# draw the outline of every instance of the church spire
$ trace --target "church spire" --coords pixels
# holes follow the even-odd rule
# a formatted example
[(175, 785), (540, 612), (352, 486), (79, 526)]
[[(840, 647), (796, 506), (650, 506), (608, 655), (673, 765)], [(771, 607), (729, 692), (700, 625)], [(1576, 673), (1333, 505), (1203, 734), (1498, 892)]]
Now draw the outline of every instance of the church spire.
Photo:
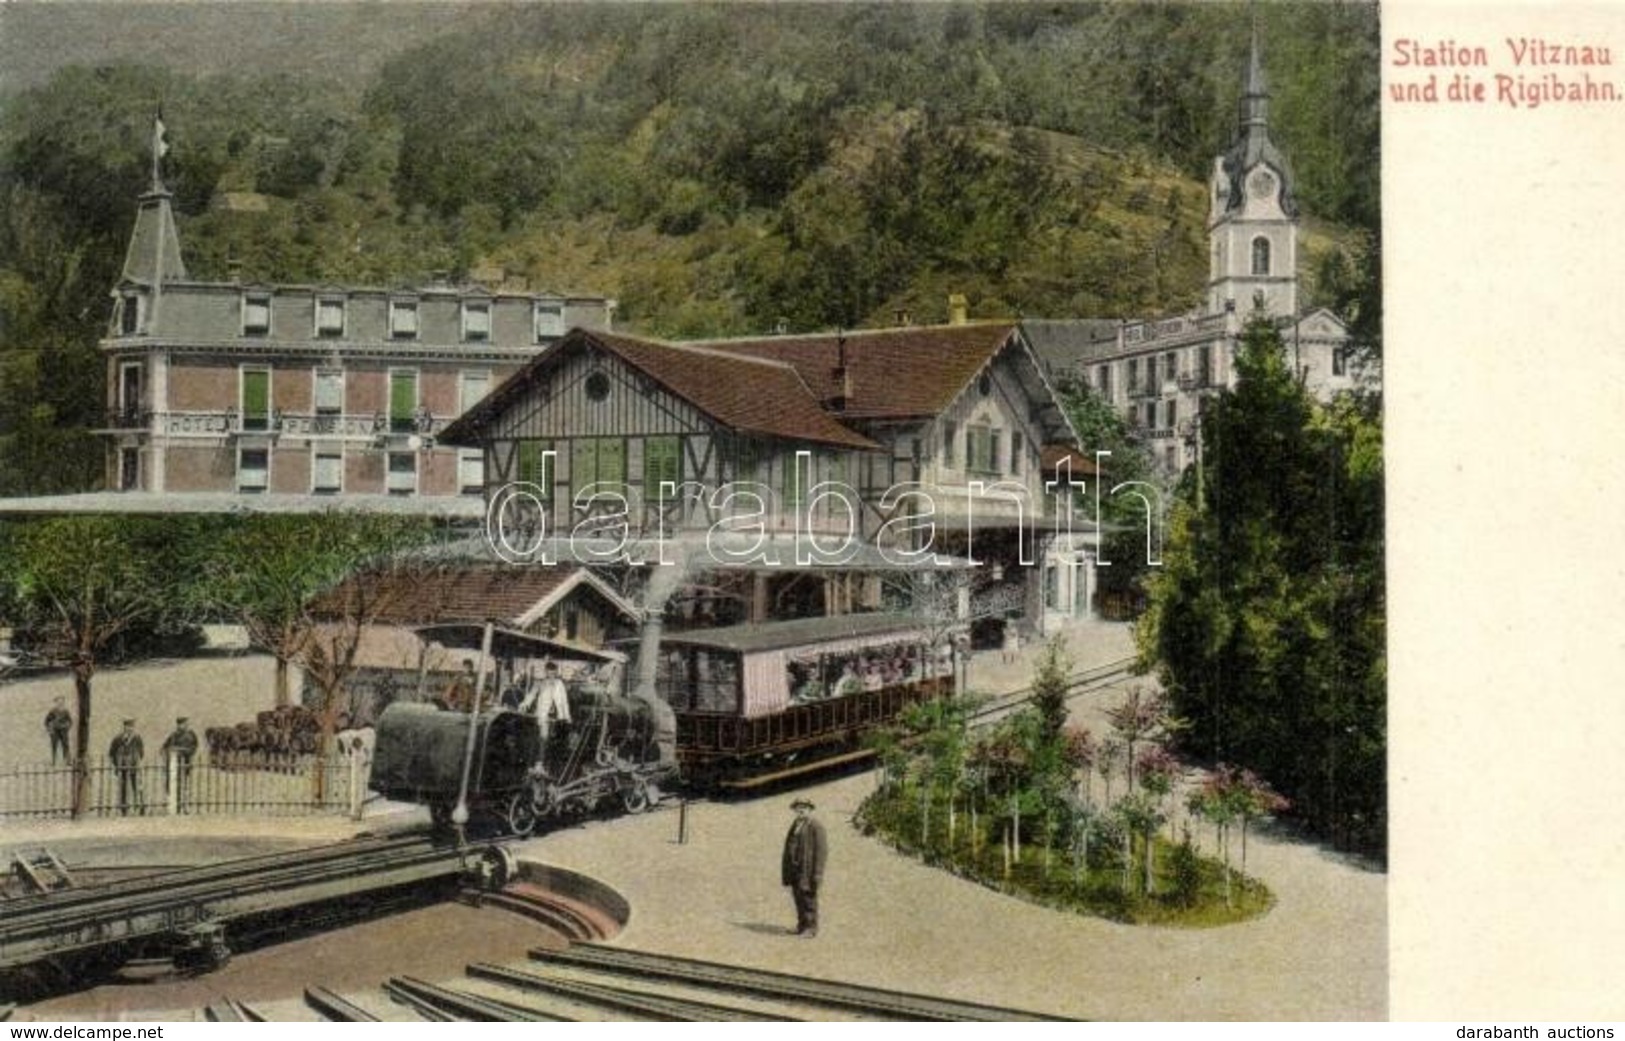
[(1253, 127), (1258, 127), (1267, 134), (1269, 93), (1261, 57), (1256, 17), (1252, 29), (1249, 65), (1240, 106), (1240, 122), (1243, 135), (1249, 133)]

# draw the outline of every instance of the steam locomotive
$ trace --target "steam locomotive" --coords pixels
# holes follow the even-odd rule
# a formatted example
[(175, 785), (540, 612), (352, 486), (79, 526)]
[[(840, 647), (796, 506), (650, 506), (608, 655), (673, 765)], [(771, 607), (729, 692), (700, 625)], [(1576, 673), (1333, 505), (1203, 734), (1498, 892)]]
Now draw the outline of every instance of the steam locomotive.
[(917, 617), (893, 614), (855, 614), (669, 633), (660, 641), (653, 692), (623, 690), (625, 655), (613, 650), (591, 651), (516, 631), (470, 626), (431, 626), (418, 630), (420, 637), (450, 647), (485, 648), (508, 676), (522, 676), (540, 660), (554, 661), (566, 668), (570, 724), (544, 741), (534, 715), (500, 707), (464, 712), (424, 702), (396, 702), (378, 719), (371, 785), (387, 798), (427, 804), (437, 825), (450, 824), (457, 806), (500, 820), (521, 836), (552, 820), (611, 809), (635, 813), (654, 805), (668, 788), (748, 790), (870, 756), (866, 736), (896, 719), (907, 708), (951, 691), (953, 662), (948, 646), (932, 638)]

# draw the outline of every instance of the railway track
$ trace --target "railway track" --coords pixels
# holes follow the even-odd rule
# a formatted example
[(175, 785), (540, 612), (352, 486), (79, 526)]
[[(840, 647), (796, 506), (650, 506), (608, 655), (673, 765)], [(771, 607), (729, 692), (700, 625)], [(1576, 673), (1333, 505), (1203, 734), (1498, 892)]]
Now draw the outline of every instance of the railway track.
[(980, 1004), (829, 980), (823, 980), (736, 965), (590, 944), (575, 944), (563, 951), (531, 950), (532, 959), (640, 980), (658, 980), (771, 999), (838, 1008), (879, 1018), (940, 1021), (1024, 1021), (1053, 1019), (1023, 1010)]
[[(985, 1022), (1062, 1020), (1027, 1010), (982, 1004), (719, 963), (589, 944), (576, 944), (564, 951), (533, 951), (531, 956), (558, 968), (533, 969), (482, 963), (467, 965), (466, 973), (475, 988), (397, 976), (382, 983), (381, 992), (413, 1017), (434, 1022), (561, 1022), (604, 1020), (687, 1022), (792, 1022), (815, 1018), (892, 1021)], [(305, 989), (306, 1003), (331, 1022), (378, 1021), (375, 1017), (347, 999), (315, 986)]]
[(304, 988), (304, 997), (306, 1005), (329, 1021), (336, 1022), (378, 1022), (380, 1018), (332, 991), (315, 985)]
[(35, 963), (94, 958), (116, 965), (133, 952), (155, 944), (171, 947), (204, 968), (230, 954), (224, 940), (226, 926), (240, 922), (266, 921), (297, 907), (320, 910), (342, 901), (352, 909), (370, 893), (385, 897), (405, 886), (461, 875), (470, 856), (483, 856), (483, 849), (441, 846), (424, 836), (362, 840), (246, 858), (96, 886), (62, 890), (6, 901), (0, 911), (0, 970), (17, 969)]
[[(1112, 661), (1074, 674), (1067, 679), (1067, 699), (1071, 699), (1111, 685), (1132, 674), (1136, 658), (1132, 656)], [(1029, 686), (996, 696), (976, 709), (969, 717), (971, 725), (988, 725), (1008, 716), (1029, 702), (1033, 694), (1033, 688)]]

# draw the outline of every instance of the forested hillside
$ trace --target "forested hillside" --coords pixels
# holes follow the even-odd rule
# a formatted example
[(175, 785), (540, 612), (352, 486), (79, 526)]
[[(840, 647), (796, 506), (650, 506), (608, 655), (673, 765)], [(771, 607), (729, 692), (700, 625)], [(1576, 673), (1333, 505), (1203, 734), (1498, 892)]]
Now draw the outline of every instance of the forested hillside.
[[(158, 65), (64, 66), (43, 84), (5, 97), (0, 115), (0, 179), (7, 206), (0, 234), (0, 494), (78, 489), (93, 481), (100, 449), (85, 434), (99, 409), (103, 373), (95, 351), (139, 192), (147, 186), (152, 113), (161, 104), (172, 150), (166, 162), (189, 267), (197, 277), (224, 278), (229, 257), (252, 279), (408, 283), (439, 270), (619, 298), (621, 324), (653, 335), (690, 336), (887, 323), (900, 308), (922, 322), (943, 319), (948, 292), (967, 293), (973, 314), (1061, 317), (1158, 313), (1195, 306), (1206, 275), (1204, 176), (1232, 133), (1254, 9), (1225, 5), (574, 5), (477, 8), (449, 31), (397, 52), (370, 75), (258, 66), (207, 75)], [(1272, 128), (1292, 161), (1309, 222), (1312, 292), (1335, 304), (1361, 291), (1378, 222), (1377, 15), (1374, 6), (1315, 4), (1256, 8), (1274, 95)]]

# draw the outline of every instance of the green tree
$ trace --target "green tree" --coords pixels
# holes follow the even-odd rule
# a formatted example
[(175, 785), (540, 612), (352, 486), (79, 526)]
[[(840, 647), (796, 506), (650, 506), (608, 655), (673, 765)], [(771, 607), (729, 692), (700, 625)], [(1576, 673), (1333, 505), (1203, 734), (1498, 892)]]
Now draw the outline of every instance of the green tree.
[(422, 553), (438, 533), (433, 521), (373, 514), (330, 513), (310, 516), (263, 516), (243, 519), (223, 532), (206, 550), (208, 578), (203, 590), (213, 606), (241, 620), (254, 644), (277, 658), (276, 695), (279, 704), (288, 703), (287, 665), (298, 664), (318, 691), (316, 711), (322, 725), (322, 746), (325, 751), (343, 705), (343, 694), (366, 632), (382, 617), (404, 613), (432, 621), (439, 607), (427, 591), (437, 587), (421, 581), (442, 566), (437, 558)]
[(1380, 414), (1374, 401), (1350, 398), (1320, 407), (1291, 375), (1274, 325), (1259, 318), (1250, 322), (1236, 357), (1238, 384), (1215, 400), (1202, 432), (1207, 475), (1200, 501), (1185, 501), (1175, 508), (1163, 567), (1149, 579), (1151, 605), (1136, 633), (1144, 663), (1157, 669), (1178, 713), (1192, 721), (1186, 744), (1201, 756), (1244, 764), (1278, 784), (1307, 822), (1338, 842), (1380, 852), (1384, 839), (1384, 560)]
[(9, 597), (24, 631), (41, 645), (46, 657), (69, 668), (76, 694), (73, 813), (80, 816), (87, 802), (93, 678), (120, 638), (140, 627), (157, 632), (195, 616), (194, 585), (196, 578), (187, 547), (196, 535), (197, 522), (104, 516), (75, 516), (6, 524), (0, 531), (0, 581), (9, 586)]

